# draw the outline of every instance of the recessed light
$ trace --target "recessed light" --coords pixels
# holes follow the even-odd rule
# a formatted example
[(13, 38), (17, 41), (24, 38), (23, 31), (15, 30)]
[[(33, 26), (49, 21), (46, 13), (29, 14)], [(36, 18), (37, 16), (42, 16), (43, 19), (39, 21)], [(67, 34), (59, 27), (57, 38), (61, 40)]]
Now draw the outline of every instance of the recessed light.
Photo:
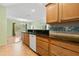
[(33, 12), (35, 12), (35, 9), (30, 10)]

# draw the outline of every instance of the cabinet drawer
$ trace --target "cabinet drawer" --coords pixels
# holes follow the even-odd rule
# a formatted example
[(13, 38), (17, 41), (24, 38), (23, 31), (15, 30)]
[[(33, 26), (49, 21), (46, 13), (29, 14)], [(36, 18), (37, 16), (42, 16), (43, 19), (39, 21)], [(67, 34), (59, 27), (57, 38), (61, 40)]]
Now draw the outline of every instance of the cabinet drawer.
[(79, 53), (74, 52), (60, 47), (50, 44), (50, 53), (52, 53), (59, 56), (79, 56)]
[(71, 42), (59, 41), (54, 39), (50, 39), (50, 43), (53, 44), (58, 45), (56, 46), (60, 46), (67, 49), (74, 51), (79, 53), (79, 44), (76, 44), (75, 42), (75, 44)]
[(48, 51), (44, 50), (46, 49), (40, 48), (38, 45), (37, 48), (37, 53), (42, 56), (48, 56)]
[(49, 42), (48, 39), (48, 38), (43, 37), (39, 36), (39, 38), (37, 35), (37, 39), (41, 40), (42, 41)]
[(48, 42), (40, 41), (38, 38), (37, 43), (37, 48), (38, 46), (48, 51)]

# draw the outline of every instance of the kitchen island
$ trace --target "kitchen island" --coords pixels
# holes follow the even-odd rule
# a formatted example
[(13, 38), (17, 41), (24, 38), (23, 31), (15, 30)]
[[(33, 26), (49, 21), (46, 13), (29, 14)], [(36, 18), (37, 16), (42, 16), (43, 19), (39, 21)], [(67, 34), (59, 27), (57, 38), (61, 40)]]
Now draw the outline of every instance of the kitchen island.
[[(55, 37), (49, 35), (49, 31), (42, 30), (44, 31), (38, 30), (32, 30), (34, 31), (30, 30), (27, 32), (29, 35), (29, 31), (30, 33), (34, 33), (36, 36), (36, 51), (33, 51), (42, 56), (79, 56), (79, 42), (75, 42), (71, 41), (64, 39), (66, 40), (62, 40), (62, 39), (58, 37), (57, 39), (57, 36)], [(30, 48), (30, 43), (29, 46)], [(30, 42), (30, 39), (29, 40)], [(33, 50), (33, 49), (32, 48), (32, 50)]]

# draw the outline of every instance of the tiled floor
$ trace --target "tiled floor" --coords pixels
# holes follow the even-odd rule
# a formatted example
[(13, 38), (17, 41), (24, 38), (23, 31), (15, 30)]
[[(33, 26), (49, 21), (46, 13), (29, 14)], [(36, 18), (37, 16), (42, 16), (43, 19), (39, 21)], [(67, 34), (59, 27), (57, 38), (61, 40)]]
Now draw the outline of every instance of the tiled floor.
[(14, 41), (16, 42), (12, 42), (11, 44), (11, 42), (8, 44), (4, 46), (1, 46), (0, 49), (0, 56), (39, 56), (35, 53), (29, 48), (24, 44), (23, 44), (21, 40), (17, 39), (20, 37), (15, 37)]

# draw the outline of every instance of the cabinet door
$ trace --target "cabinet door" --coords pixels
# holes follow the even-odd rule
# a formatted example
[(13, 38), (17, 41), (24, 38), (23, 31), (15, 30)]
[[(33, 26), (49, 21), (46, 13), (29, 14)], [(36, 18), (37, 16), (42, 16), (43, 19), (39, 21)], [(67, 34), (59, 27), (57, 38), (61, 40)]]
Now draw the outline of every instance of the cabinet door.
[(37, 47), (37, 53), (42, 56), (48, 56), (48, 51), (47, 51), (42, 48), (38, 46)]
[(64, 3), (60, 6), (62, 6), (62, 11), (61, 9), (62, 13), (62, 20), (69, 20), (70, 21), (75, 20), (79, 18), (79, 4), (77, 3)]
[(39, 38), (37, 41), (37, 46), (38, 46), (48, 51), (48, 43), (40, 40)]
[[(43, 41), (43, 38), (37, 37), (36, 44), (36, 52), (42, 56), (48, 56), (48, 42), (45, 41), (45, 37)], [(46, 40), (48, 40), (47, 37)]]
[(47, 23), (51, 23), (59, 21), (58, 20), (58, 4), (54, 3), (51, 3), (53, 4), (48, 4), (50, 5), (46, 6), (46, 13)]
[(54, 38), (55, 39), (51, 39), (50, 37), (49, 48), (49, 54), (52, 55), (65, 56), (78, 56), (79, 54), (79, 44), (78, 43), (74, 43), (66, 41), (62, 41), (61, 39), (58, 40)]
[(28, 47), (29, 45), (29, 34), (27, 33), (23, 33), (23, 37), (22, 40), (23, 38), (23, 43), (27, 45)]
[(50, 49), (50, 55), (54, 55), (61, 56), (79, 56), (79, 53), (74, 52), (70, 50), (64, 48), (51, 44), (49, 45)]

